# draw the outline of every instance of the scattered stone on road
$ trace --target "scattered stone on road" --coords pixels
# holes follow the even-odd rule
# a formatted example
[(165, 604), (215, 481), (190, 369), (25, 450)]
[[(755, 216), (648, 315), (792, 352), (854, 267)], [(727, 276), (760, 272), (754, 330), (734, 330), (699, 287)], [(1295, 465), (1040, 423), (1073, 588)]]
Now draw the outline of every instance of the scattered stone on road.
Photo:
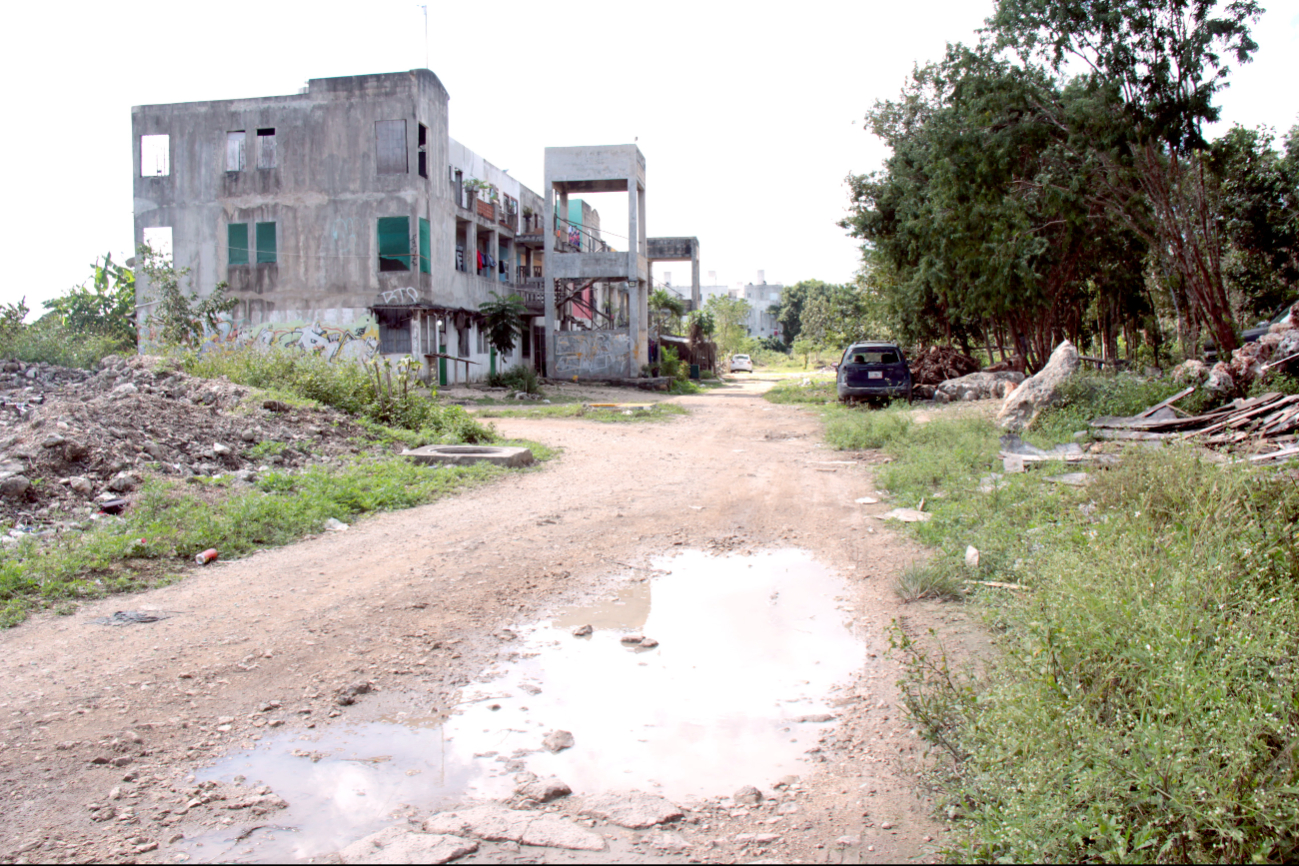
[(629, 829), (644, 829), (684, 817), (684, 811), (663, 797), (637, 791), (627, 792), (609, 792), (584, 798), (580, 814), (605, 820)]
[(476, 852), (479, 846), (476, 841), (449, 835), (414, 832), (405, 827), (397, 826), (387, 828), (350, 844), (339, 852), (340, 859), (346, 864), (443, 864), (460, 857)]
[(761, 803), (763, 799), (763, 794), (759, 789), (753, 786), (743, 786), (734, 793), (733, 798), (734, 802), (738, 805), (757, 805)]
[(556, 777), (552, 776), (542, 779), (533, 780), (520, 785), (515, 789), (515, 793), (522, 798), (543, 803), (572, 794), (571, 787)]
[(571, 748), (576, 744), (573, 736), (570, 732), (562, 730), (556, 730), (547, 735), (542, 742), (542, 746), (553, 753), (557, 753), (567, 748)]
[(572, 630), (572, 635), (576, 637), (583, 637), (590, 636), (593, 632), (592, 625), (586, 624), (577, 627)]

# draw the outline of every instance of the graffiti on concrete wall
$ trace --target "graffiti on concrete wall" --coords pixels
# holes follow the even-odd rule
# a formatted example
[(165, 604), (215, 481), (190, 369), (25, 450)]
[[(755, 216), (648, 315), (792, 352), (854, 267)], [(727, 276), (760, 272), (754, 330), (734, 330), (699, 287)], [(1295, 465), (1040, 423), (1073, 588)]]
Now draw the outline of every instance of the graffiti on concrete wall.
[(629, 369), (630, 336), (626, 331), (593, 330), (561, 332), (556, 333), (554, 369), (558, 377), (598, 378), (603, 377), (626, 377), (634, 374)]
[[(365, 361), (376, 355), (379, 347), (378, 324), (372, 315), (366, 315), (346, 324), (324, 324), (317, 320), (301, 320), (256, 324), (231, 318), (222, 319), (215, 331), (207, 330), (199, 348), (200, 352), (231, 348), (276, 349), (293, 349), (321, 356), (328, 360), (348, 360)], [(159, 344), (156, 326), (146, 324), (141, 333), (141, 352)]]

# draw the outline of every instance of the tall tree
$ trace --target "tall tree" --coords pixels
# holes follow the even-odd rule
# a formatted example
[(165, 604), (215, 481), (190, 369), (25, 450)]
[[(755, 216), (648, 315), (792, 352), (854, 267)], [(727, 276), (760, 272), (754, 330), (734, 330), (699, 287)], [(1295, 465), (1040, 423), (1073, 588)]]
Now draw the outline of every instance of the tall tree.
[(1013, 48), (1026, 63), (1040, 62), (1059, 75), (1080, 62), (1088, 71), (1082, 77), (1094, 86), (1117, 88), (1131, 132), (1131, 140), (1121, 152), (1092, 152), (1100, 170), (1092, 175), (1097, 191), (1091, 198), (1130, 230), (1141, 234), (1181, 279), (1198, 319), (1210, 328), (1219, 347), (1228, 351), (1238, 344), (1222, 271), (1223, 236), (1214, 211), (1219, 193), (1216, 179), (1204, 164), (1203, 123), (1217, 120), (1221, 112), (1212, 100), (1227, 84), (1230, 62), (1248, 63), (1258, 46), (1250, 37), (1249, 26), (1262, 12), (1252, 0), (1001, 0), (988, 24), (997, 48)]

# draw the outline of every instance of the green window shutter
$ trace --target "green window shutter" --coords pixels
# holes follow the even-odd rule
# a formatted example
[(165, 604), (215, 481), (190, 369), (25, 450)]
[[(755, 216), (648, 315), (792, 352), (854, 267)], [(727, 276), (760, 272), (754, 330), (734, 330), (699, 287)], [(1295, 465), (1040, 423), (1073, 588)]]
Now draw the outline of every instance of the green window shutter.
[(256, 264), (272, 264), (277, 262), (276, 222), (257, 222), (256, 227)]
[(401, 217), (380, 217), (378, 221), (379, 271), (410, 271), (411, 260), (409, 217)]
[(228, 227), (228, 265), (249, 265), (249, 250), (248, 225), (244, 223), (230, 223)]
[(431, 274), (431, 264), (430, 260), (431, 250), (431, 233), (430, 224), (427, 219), (419, 218), (419, 269), (421, 273), (427, 274)]

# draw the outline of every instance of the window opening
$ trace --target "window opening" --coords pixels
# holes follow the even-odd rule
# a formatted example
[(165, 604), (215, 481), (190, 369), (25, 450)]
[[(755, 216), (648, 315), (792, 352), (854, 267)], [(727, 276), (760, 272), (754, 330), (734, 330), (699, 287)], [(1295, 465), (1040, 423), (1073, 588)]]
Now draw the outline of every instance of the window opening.
[(423, 218), (419, 218), (419, 272), (425, 274), (431, 274), (431, 229), (429, 221)]
[(257, 133), (257, 169), (271, 169), (276, 167), (276, 140), (274, 128), (258, 128)]
[(478, 354), (483, 355), (488, 354), (487, 330), (484, 324), (480, 324), (476, 327), (477, 335), (477, 348)]
[(248, 265), (250, 260), (249, 253), (249, 240), (248, 225), (244, 223), (230, 223), (228, 227), (228, 265)]
[(379, 271), (410, 271), (411, 248), (409, 225), (409, 218), (404, 216), (398, 217), (380, 217), (378, 223)]
[(257, 222), (256, 227), (256, 264), (275, 264), (277, 260), (276, 222)]
[(143, 229), (143, 243), (166, 260), (171, 261), (173, 254), (172, 229), (168, 226), (160, 227), (147, 227)]
[(457, 327), (458, 337), (458, 348), (457, 357), (466, 358), (470, 356), (470, 326), (467, 321)]
[(463, 190), (464, 181), (463, 178), (463, 171), (452, 168), (453, 193), (459, 206), (465, 207), (465, 202)]
[(142, 135), (140, 139), (141, 161), (141, 177), (166, 176), (170, 174), (169, 135), (164, 134), (158, 135)]
[(423, 124), (418, 124), (418, 172), (421, 177), (428, 178), (427, 147), (427, 127)]
[(377, 168), (378, 174), (399, 173), (407, 173), (408, 167), (406, 133), (406, 120), (390, 120), (388, 121), (375, 121), (376, 139)]
[(231, 172), (243, 171), (246, 166), (246, 131), (228, 131), (226, 146), (226, 171)]
[(410, 354), (412, 346), (411, 312), (407, 310), (377, 309), (375, 313), (379, 328), (380, 354)]

